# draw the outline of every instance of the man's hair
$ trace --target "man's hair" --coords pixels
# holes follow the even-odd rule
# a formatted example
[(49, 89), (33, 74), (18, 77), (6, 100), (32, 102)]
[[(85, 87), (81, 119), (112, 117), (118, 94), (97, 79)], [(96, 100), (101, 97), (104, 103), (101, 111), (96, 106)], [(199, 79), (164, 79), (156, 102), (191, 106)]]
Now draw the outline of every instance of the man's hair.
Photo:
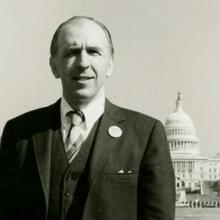
[(92, 21), (98, 25), (100, 27), (101, 27), (105, 34), (110, 47), (110, 52), (112, 57), (114, 57), (114, 49), (110, 32), (109, 31), (106, 26), (102, 23), (98, 21), (91, 17), (83, 16), (75, 16), (60, 24), (60, 25), (55, 32), (52, 39), (50, 49), (50, 53), (51, 57), (55, 57), (57, 53), (58, 47), (58, 39), (60, 32), (60, 31), (62, 28), (64, 26), (70, 23), (75, 20), (85, 19), (88, 20)]

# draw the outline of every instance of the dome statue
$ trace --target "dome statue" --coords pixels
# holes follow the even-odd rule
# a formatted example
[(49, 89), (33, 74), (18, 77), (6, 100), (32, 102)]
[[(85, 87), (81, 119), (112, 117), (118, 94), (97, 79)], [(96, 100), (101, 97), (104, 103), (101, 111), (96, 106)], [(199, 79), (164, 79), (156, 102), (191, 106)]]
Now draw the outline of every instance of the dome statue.
[(191, 118), (188, 114), (184, 112), (182, 105), (181, 95), (178, 91), (178, 96), (176, 102), (176, 108), (174, 112), (170, 114), (166, 120), (165, 127), (168, 141), (171, 153), (191, 153), (189, 154), (195, 153), (199, 153), (198, 139), (196, 135), (196, 131), (193, 122)]

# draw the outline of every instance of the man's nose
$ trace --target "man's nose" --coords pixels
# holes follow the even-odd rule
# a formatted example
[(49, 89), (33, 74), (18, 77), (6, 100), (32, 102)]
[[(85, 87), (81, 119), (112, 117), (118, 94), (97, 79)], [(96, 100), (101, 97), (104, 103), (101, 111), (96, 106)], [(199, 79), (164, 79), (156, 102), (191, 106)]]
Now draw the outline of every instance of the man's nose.
[(89, 66), (89, 58), (87, 53), (85, 52), (87, 51), (82, 50), (78, 56), (78, 59), (77, 66), (82, 69), (87, 69)]

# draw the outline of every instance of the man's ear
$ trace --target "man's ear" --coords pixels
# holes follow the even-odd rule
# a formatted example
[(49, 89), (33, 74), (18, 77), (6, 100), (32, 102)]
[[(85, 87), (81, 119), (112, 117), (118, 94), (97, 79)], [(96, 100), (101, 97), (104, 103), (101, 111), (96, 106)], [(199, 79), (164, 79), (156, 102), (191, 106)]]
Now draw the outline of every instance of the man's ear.
[(109, 66), (108, 70), (106, 74), (106, 78), (110, 77), (112, 74), (114, 66), (114, 61), (112, 57), (109, 61)]
[(55, 77), (56, 78), (60, 78), (60, 76), (57, 70), (55, 59), (57, 58), (50, 57), (50, 65), (52, 72)]

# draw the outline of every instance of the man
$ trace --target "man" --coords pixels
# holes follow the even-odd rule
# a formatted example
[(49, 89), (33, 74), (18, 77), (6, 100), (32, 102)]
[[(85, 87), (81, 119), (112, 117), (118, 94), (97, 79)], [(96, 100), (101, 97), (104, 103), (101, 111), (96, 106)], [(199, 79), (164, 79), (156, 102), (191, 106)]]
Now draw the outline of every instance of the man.
[(62, 24), (57, 30), (52, 40), (50, 63), (54, 76), (61, 79), (63, 91), (63, 97), (53, 105), (26, 113), (7, 122), (2, 137), (0, 157), (0, 219), (33, 220), (50, 219), (54, 220), (63, 219), (104, 220), (170, 220), (174, 219), (174, 203), (175, 199), (174, 186), (174, 175), (165, 133), (162, 124), (155, 119), (136, 112), (118, 107), (109, 102), (104, 93), (104, 84), (107, 78), (111, 75), (114, 62), (114, 51), (110, 34), (105, 26), (91, 18), (81, 16), (72, 18)]

